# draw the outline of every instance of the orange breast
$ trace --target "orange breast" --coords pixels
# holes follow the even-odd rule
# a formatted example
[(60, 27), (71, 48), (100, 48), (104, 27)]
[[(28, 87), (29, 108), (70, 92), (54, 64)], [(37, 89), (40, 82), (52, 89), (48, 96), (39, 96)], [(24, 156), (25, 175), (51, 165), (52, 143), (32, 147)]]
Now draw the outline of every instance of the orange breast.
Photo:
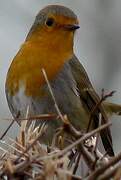
[[(53, 44), (53, 36), (49, 36), (44, 38), (44, 41), (30, 41), (30, 40), (23, 44), (20, 50), (13, 60), (9, 69), (6, 82), (6, 87), (8, 91), (11, 95), (14, 95), (19, 89), (22, 85), (25, 89), (25, 93), (27, 96), (31, 96), (36, 97), (41, 96), (40, 89), (45, 83), (45, 80), (43, 75), (41, 71), (42, 68), (44, 68), (47, 74), (49, 80), (51, 80), (55, 78), (59, 72), (65, 62), (66, 61), (71, 58), (73, 52), (72, 36), (69, 37), (67, 42), (66, 40), (61, 37), (56, 37)], [(39, 37), (35, 37), (36, 40)], [(62, 43), (57, 43), (61, 41)]]

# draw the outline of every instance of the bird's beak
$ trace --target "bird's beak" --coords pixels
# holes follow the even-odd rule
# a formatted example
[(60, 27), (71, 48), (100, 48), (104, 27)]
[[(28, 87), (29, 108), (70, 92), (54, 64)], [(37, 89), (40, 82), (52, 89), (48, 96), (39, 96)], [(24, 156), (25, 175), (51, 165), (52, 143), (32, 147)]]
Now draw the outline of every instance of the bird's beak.
[(80, 28), (81, 27), (77, 24), (67, 24), (63, 25), (63, 28), (67, 30), (73, 31)]

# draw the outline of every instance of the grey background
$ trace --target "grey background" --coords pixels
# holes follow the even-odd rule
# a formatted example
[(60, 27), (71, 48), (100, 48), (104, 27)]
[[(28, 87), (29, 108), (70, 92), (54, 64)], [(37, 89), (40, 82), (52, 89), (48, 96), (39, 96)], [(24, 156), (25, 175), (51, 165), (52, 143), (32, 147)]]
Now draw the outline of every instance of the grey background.
[[(0, 0), (0, 117), (1, 121), (0, 128), (0, 135), (4, 131), (9, 123), (9, 122), (1, 119), (10, 117), (10, 113), (6, 101), (4, 90), (4, 84), (7, 70), (10, 64), (12, 59), (16, 54), (18, 50), (23, 42), (33, 22), (36, 15), (41, 8), (49, 4), (55, 4), (55, 3), (68, 6), (77, 14), (80, 22), (80, 29), (77, 33), (75, 39), (75, 50), (76, 54), (86, 69), (95, 88), (100, 95), (102, 87), (108, 92), (112, 90), (117, 90), (116, 94), (109, 100), (117, 103), (121, 103), (121, 38), (121, 0), (73, 0), (36, 0), (11, 0), (13, 1), (5, 0)], [(121, 139), (121, 117), (117, 117), (115, 116), (112, 120), (113, 124), (112, 129), (115, 151), (121, 151)], [(13, 127), (8, 135), (15, 136), (17, 130), (17, 126)]]

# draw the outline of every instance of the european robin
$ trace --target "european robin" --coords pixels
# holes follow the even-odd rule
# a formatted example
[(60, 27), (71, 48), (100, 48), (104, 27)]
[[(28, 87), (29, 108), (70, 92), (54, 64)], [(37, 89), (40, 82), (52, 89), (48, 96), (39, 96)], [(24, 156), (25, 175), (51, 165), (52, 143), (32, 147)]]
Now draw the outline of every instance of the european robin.
[[(74, 12), (66, 7), (57, 5), (50, 5), (41, 10), (36, 17), (35, 21), (31, 28), (25, 41), (17, 54), (14, 58), (12, 62), (8, 71), (5, 87), (8, 104), (11, 112), (14, 117), (15, 117), (19, 114), (21, 118), (25, 117), (27, 110), (28, 105), (29, 107), (30, 116), (34, 116), (42, 113), (56, 113), (55, 106), (46, 82), (42, 72), (43, 67), (46, 72), (49, 81), (56, 100), (59, 108), (63, 114), (67, 114), (68, 118), (74, 127), (80, 130), (86, 130), (89, 122), (89, 117), (92, 110), (100, 100), (92, 85), (84, 68), (75, 55), (73, 49), (73, 43), (75, 31), (79, 28), (79, 25), (77, 17)], [(105, 150), (107, 151), (110, 156), (114, 155), (112, 144), (112, 140), (110, 130), (111, 129), (107, 128), (100, 133)], [(108, 119), (104, 109), (103, 104), (99, 105), (99, 106), (94, 114), (92, 128), (98, 127), (99, 117), (99, 113), (103, 114), (102, 115), (102, 124), (107, 123)], [(60, 121), (47, 121), (49, 127), (45, 137), (45, 141), (48, 141), (55, 132), (56, 128), (60, 126)]]

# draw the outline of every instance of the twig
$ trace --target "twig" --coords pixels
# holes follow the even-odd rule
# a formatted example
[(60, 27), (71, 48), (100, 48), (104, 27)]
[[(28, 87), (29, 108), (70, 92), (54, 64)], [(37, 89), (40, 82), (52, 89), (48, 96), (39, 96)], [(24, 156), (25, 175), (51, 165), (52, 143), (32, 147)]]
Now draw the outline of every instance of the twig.
[(58, 106), (55, 98), (50, 84), (46, 73), (44, 69), (42, 67), (42, 72), (44, 76), (45, 80), (47, 84), (51, 95), (54, 102), (55, 108), (58, 114), (62, 121), (63, 122), (65, 122), (64, 116), (62, 114)]
[(12, 120), (12, 121), (7, 128), (0, 138), (1, 141), (5, 136), (14, 123), (15, 121), (16, 120)]
[(89, 122), (87, 127), (87, 131), (85, 132), (88, 132), (91, 124), (92, 122), (92, 118), (94, 114), (99, 107), (103, 101), (105, 101), (108, 97), (112, 97), (115, 92), (116, 91), (111, 91), (111, 92), (105, 95), (104, 94), (104, 88), (102, 91), (102, 96), (98, 103), (95, 105), (90, 114)]
[[(21, 155), (20, 153), (20, 155), (15, 161), (15, 163), (19, 161), (21, 158), (23, 156), (33, 147), (40, 138), (42, 136), (42, 132), (39, 133), (39, 134), (31, 144), (29, 145), (28, 146), (23, 152)], [(43, 129), (45, 125), (46, 124), (43, 124)]]
[(103, 98), (100, 98), (104, 101), (108, 98), (113, 96), (116, 91), (115, 90), (108, 93), (109, 94), (104, 94), (104, 89), (102, 89), (102, 93), (101, 97)]
[(106, 180), (112, 178), (119, 169), (120, 167), (121, 169), (121, 164), (117, 166), (112, 168), (113, 169), (106, 170), (109, 172), (106, 172), (100, 176), (99, 175), (99, 179), (97, 180)]
[(65, 154), (71, 150), (80, 143), (81, 143), (87, 139), (92, 136), (96, 133), (99, 132), (108, 127), (112, 124), (110, 123), (111, 122), (107, 123), (103, 125), (102, 125), (98, 128), (97, 128), (90, 132), (85, 134), (86, 135), (84, 135), (79, 139), (72, 144), (67, 147), (64, 149), (60, 151), (53, 155), (53, 154), (49, 156), (48, 156), (44, 157), (46, 156), (40, 158), (39, 160), (41, 160), (51, 158), (53, 157), (60, 158), (65, 155)]
[(65, 171), (59, 168), (57, 173), (58, 175), (58, 172), (64, 174), (66, 174), (69, 179), (76, 180), (81, 180), (83, 179), (79, 176), (72, 174), (68, 171)]
[[(58, 119), (58, 116), (55, 114), (42, 114), (38, 115), (25, 118), (17, 118), (16, 117), (17, 121), (30, 120), (51, 120), (55, 118)], [(13, 120), (15, 119), (4, 118), (4, 120)]]
[(114, 176), (114, 180), (119, 180), (121, 177), (121, 167), (119, 167), (116, 172)]
[(79, 144), (80, 150), (87, 165), (90, 170), (93, 170), (94, 168), (95, 159), (93, 155), (86, 149), (88, 148), (86, 148), (81, 144)]
[(92, 180), (96, 178), (103, 173), (105, 172), (103, 171), (105, 171), (109, 168), (114, 165), (119, 161), (121, 160), (121, 152), (116, 156), (114, 157), (108, 162), (101, 167), (98, 168), (89, 176), (88, 180)]
[(88, 133), (87, 133), (75, 142), (74, 143), (70, 145), (66, 148), (60, 152), (59, 156), (62, 156), (72, 149), (80, 143), (92, 136), (96, 133), (99, 132), (108, 127), (112, 124), (111, 123), (107, 123), (103, 125), (96, 129), (95, 129), (92, 131)]
[(12, 121), (7, 128), (0, 138), (0, 140), (4, 138), (4, 137), (7, 133), (14, 123), (16, 121), (18, 124), (17, 117), (19, 116), (19, 112), (16, 117), (17, 118), (12, 119)]
[[(70, 133), (73, 137), (78, 138), (80, 138), (83, 134), (79, 131), (70, 123), (65, 123), (64, 121), (64, 128), (66, 132)], [(68, 120), (67, 118), (67, 122), (71, 122)]]

